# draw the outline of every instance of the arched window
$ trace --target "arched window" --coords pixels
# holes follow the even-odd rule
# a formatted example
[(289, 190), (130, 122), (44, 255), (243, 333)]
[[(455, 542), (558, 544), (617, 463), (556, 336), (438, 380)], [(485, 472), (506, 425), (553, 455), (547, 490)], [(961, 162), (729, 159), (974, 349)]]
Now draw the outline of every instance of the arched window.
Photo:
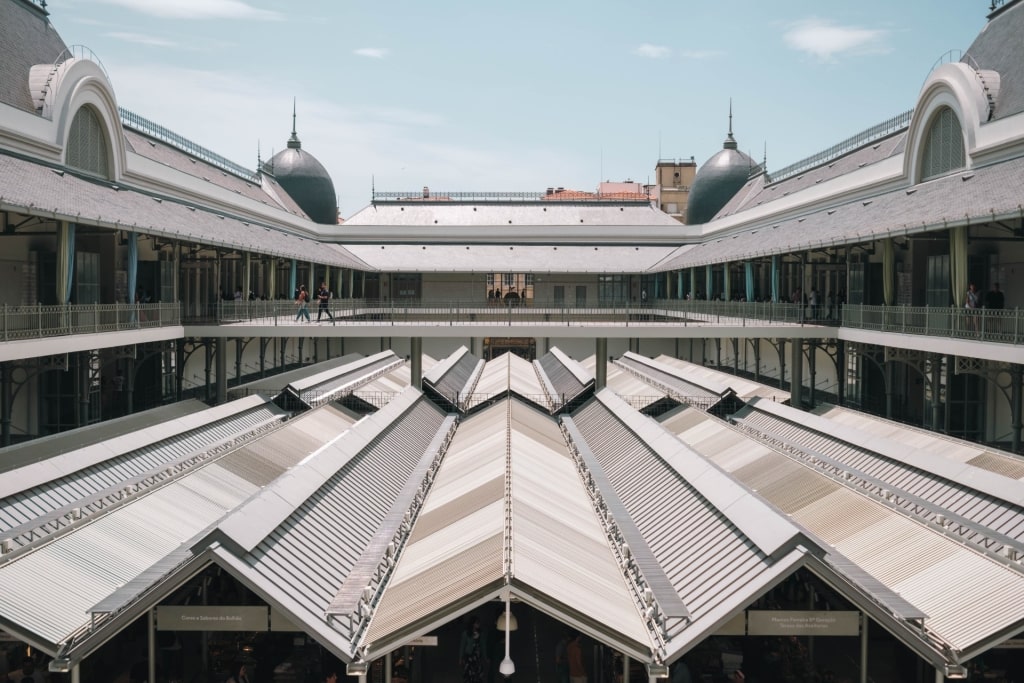
[(926, 180), (964, 168), (965, 164), (965, 152), (960, 122), (952, 109), (944, 106), (933, 119), (924, 140), (921, 167), (921, 181)]
[(69, 167), (106, 178), (110, 178), (108, 143), (102, 123), (96, 113), (88, 107), (81, 107), (76, 113), (72, 121), (68, 137), (66, 152), (66, 162)]

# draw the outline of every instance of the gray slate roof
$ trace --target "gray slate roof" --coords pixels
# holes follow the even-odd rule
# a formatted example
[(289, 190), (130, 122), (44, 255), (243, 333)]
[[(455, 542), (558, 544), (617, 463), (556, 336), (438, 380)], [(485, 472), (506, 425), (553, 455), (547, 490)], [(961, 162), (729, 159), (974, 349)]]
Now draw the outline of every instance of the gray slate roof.
[(1006, 8), (995, 15), (979, 34), (964, 56), (963, 61), (984, 70), (996, 70), (1000, 75), (999, 91), (992, 120), (1001, 119), (1024, 111), (1024, 42), (1021, 38), (1024, 33), (1024, 7), (1019, 3), (1008, 2)]
[(172, 146), (128, 128), (122, 128), (130, 149), (139, 155), (189, 175), (203, 180), (268, 206), (285, 210), (291, 214), (305, 218), (306, 214), (284, 189), (273, 176), (263, 176), (263, 182), (274, 190), (273, 194), (269, 193), (261, 186), (223, 170), (198, 158), (192, 156)]
[(27, 2), (6, 2), (0, 2), (0, 102), (28, 112), (36, 112), (29, 88), (29, 73), (32, 66), (39, 64), (52, 64), (67, 47), (42, 11)]
[(945, 176), (904, 189), (896, 189), (873, 197), (815, 210), (805, 215), (781, 220), (769, 218), (750, 222), (743, 231), (709, 240), (699, 245), (686, 245), (655, 268), (660, 271), (742, 260), (776, 254), (789, 254), (812, 248), (861, 243), (884, 237), (940, 230), (956, 225), (984, 223), (1005, 216), (1019, 217), (1020, 198), (1024, 195), (1024, 157), (1005, 162)]
[(307, 261), (313, 259), (322, 264), (366, 270), (367, 266), (347, 252), (343, 247), (287, 233), (274, 227), (261, 225), (206, 209), (175, 201), (170, 197), (156, 197), (127, 187), (81, 177), (72, 173), (0, 153), (0, 208), (28, 214), (73, 221), (83, 224), (132, 230), (140, 233), (192, 240), (201, 244), (227, 247), (239, 250)]
[(345, 228), (377, 226), (476, 226), (515, 235), (520, 226), (663, 226), (679, 228), (680, 224), (668, 215), (650, 206), (638, 206), (634, 203), (619, 205), (612, 201), (568, 203), (538, 201), (527, 203), (490, 203), (474, 204), (458, 202), (416, 203), (393, 204), (381, 203), (366, 207), (345, 221)]
[(716, 219), (732, 215), (751, 208), (765, 204), (880, 161), (902, 152), (905, 144), (906, 134), (905, 130), (882, 140), (877, 140), (863, 147), (821, 165), (778, 182), (771, 182), (771, 174), (760, 174), (750, 179), (716, 215)]

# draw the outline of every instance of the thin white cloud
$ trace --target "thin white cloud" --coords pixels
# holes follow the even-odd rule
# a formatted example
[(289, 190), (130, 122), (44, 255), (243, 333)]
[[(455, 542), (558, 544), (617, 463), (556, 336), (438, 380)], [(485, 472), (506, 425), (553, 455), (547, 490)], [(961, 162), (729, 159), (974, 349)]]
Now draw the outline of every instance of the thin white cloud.
[(696, 60), (704, 60), (722, 56), (725, 52), (718, 50), (685, 50), (680, 53), (680, 56), (687, 59)]
[[(532, 168), (561, 168), (567, 165), (557, 151), (524, 143), (511, 150), (509, 141), (497, 140), (492, 148), (462, 143), (461, 135), (446, 118), (434, 112), (366, 104), (356, 107), (308, 97), (298, 94), (297, 132), (305, 148), (326, 166), (334, 181), (343, 215), (348, 216), (368, 204), (374, 175), (379, 189), (404, 191), (426, 185), (447, 190), (485, 190), (497, 186), (522, 191), (522, 178), (533, 176)], [(290, 80), (256, 79), (240, 72), (194, 69), (154, 63), (107, 61), (106, 65), (118, 88), (120, 104), (246, 167), (255, 169), (258, 142), (264, 162), (285, 146), (292, 124), (291, 114), (294, 85)], [(567, 177), (583, 176), (583, 169), (566, 170)], [(201, 109), (193, 105), (198, 101), (205, 103)], [(250, 112), (240, 119), (237, 111)]]
[(673, 51), (668, 47), (644, 43), (637, 47), (633, 50), (633, 54), (646, 58), (657, 59), (661, 59), (669, 57)]
[(179, 19), (240, 19), (263, 20), (280, 20), (284, 18), (279, 12), (257, 8), (242, 0), (95, 0), (99, 2), (118, 6), (145, 14), (162, 18)]
[(843, 26), (832, 21), (813, 18), (804, 20), (792, 25), (783, 35), (783, 39), (791, 48), (805, 52), (823, 61), (831, 61), (841, 54), (876, 54), (891, 51), (883, 42), (889, 32), (881, 29), (870, 29), (857, 26)]
[(367, 57), (377, 59), (383, 59), (389, 55), (390, 50), (386, 48), (377, 48), (368, 47), (364, 48), (360, 48), (353, 51), (353, 53), (359, 56)]
[(159, 37), (136, 33), (128, 32), (109, 32), (104, 34), (104, 36), (131, 43), (159, 47), (176, 47), (177, 43)]

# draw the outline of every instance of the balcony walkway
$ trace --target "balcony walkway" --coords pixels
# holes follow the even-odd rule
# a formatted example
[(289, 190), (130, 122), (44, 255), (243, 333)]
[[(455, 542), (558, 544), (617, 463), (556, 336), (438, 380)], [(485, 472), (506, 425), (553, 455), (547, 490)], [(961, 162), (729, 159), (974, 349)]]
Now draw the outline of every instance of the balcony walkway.
[(490, 306), (468, 301), (434, 304), (333, 300), (330, 306), (333, 322), (325, 312), (317, 323), (318, 306), (309, 307), (311, 321), (297, 320), (297, 309), (291, 301), (224, 301), (195, 310), (175, 304), (32, 306), (4, 306), (0, 311), (0, 361), (12, 360), (188, 337), (346, 337), (350, 338), (403, 337), (442, 338), (474, 337), (649, 338), (653, 339), (738, 338), (834, 339), (997, 361), (1024, 364), (1024, 318), (1019, 310), (967, 310), (950, 307), (896, 307), (845, 305), (841, 322), (828, 319), (830, 311), (783, 303), (658, 300), (646, 306), (627, 304), (612, 306)]

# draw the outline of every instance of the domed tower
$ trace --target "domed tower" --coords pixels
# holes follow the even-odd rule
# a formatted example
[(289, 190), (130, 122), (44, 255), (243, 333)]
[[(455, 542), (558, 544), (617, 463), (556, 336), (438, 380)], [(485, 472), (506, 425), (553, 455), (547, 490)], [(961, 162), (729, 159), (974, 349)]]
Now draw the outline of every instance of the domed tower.
[(333, 182), (324, 166), (314, 157), (302, 149), (300, 141), (297, 136), (295, 123), (296, 118), (293, 104), (293, 129), (286, 148), (276, 154), (264, 165), (264, 169), (272, 174), (298, 205), (315, 223), (336, 225), (338, 221), (337, 199)]
[(716, 153), (701, 166), (696, 175), (690, 191), (685, 222), (689, 224), (701, 224), (710, 221), (729, 201), (744, 184), (757, 164), (750, 156), (738, 150), (732, 131), (732, 114), (730, 103), (729, 124), (729, 131), (722, 150)]

